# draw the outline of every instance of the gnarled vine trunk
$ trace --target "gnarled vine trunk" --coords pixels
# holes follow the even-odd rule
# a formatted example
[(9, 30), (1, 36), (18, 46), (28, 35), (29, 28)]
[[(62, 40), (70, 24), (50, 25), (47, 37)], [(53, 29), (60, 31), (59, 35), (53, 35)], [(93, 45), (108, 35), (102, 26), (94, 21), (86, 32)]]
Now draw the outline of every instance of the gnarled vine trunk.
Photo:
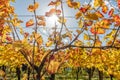
[(20, 74), (21, 76), (21, 72), (19, 67), (17, 67), (16, 70), (16, 74), (18, 78), (18, 80), (20, 80), (21, 79)]
[(55, 74), (51, 74), (50, 79), (51, 80), (55, 80)]
[(103, 80), (103, 72), (98, 70), (99, 76), (99, 80)]

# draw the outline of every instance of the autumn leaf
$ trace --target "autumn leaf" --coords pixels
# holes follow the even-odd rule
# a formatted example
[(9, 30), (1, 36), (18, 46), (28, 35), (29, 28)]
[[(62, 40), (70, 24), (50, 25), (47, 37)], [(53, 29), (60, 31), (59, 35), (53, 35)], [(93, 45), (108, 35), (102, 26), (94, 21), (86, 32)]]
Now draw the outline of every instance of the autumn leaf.
[(94, 0), (94, 7), (97, 7), (102, 6), (103, 2), (104, 4), (103, 0)]
[(0, 76), (4, 77), (5, 76), (5, 72), (2, 70), (0, 70)]
[(120, 10), (120, 0), (117, 0), (118, 7)]
[(95, 45), (96, 47), (100, 47), (102, 43), (100, 40), (96, 40)]
[(80, 10), (83, 14), (84, 13), (88, 10), (86, 8), (82, 7), (81, 6)]
[(12, 42), (13, 40), (9, 35), (8, 37), (7, 35), (6, 40)]
[(24, 35), (25, 38), (29, 36), (29, 33), (27, 32), (25, 32)]
[(83, 43), (79, 40), (76, 40), (74, 43), (74, 45), (79, 46), (83, 45), (81, 44)]
[(114, 9), (112, 7), (111, 9), (108, 13), (109, 16), (112, 17), (114, 12)]
[(118, 15), (114, 15), (113, 18), (115, 22), (115, 26), (120, 26), (120, 16)]
[(72, 39), (72, 34), (69, 32), (67, 32), (61, 36), (64, 38), (68, 37), (71, 41)]
[(60, 1), (58, 0), (54, 1), (52, 1), (47, 5), (50, 6), (59, 6), (60, 5)]
[(105, 15), (107, 13), (108, 9), (109, 8), (105, 5), (103, 5), (102, 7), (102, 11)]
[(30, 4), (28, 8), (27, 7), (28, 11), (32, 12), (36, 10), (39, 6), (39, 3), (37, 2), (33, 5)]
[(75, 18), (77, 19), (81, 17), (82, 15), (82, 13), (80, 11), (76, 13)]
[(82, 13), (84, 13), (88, 11), (91, 7), (91, 5), (85, 5), (79, 9)]
[(92, 52), (92, 54), (100, 54), (101, 52), (101, 50), (99, 49), (94, 49), (93, 47)]
[(58, 22), (61, 23), (65, 24), (67, 20), (68, 19), (62, 18), (64, 17), (59, 17), (59, 18)]
[(98, 17), (96, 13), (88, 13), (85, 15), (85, 19), (86, 18), (89, 20), (98, 20)]
[(41, 45), (43, 42), (43, 40), (40, 34), (36, 33), (35, 35), (35, 39), (38, 44)]
[(51, 46), (53, 43), (53, 41), (48, 41), (46, 44), (47, 47)]
[(111, 23), (113, 23), (108, 19), (103, 19), (102, 21), (101, 19), (100, 26), (101, 24), (101, 28), (109, 29), (107, 28), (109, 28)]
[(97, 27), (93, 26), (90, 30), (92, 34), (104, 34), (105, 32), (105, 30), (99, 27)]
[(33, 12), (35, 10), (33, 5), (29, 5), (28, 10), (28, 11)]
[(105, 16), (99, 11), (97, 11), (96, 14), (99, 18), (103, 18)]
[(45, 21), (45, 17), (43, 16), (37, 16), (37, 19)]
[(45, 13), (45, 16), (49, 17), (53, 15), (60, 15), (61, 14), (61, 10), (59, 8), (58, 10), (53, 8), (51, 9), (50, 10), (50, 11)]
[(40, 26), (46, 26), (46, 25), (45, 21), (39, 21), (37, 24)]
[(34, 25), (34, 23), (33, 19), (30, 19), (30, 20), (26, 22), (26, 27), (29, 27)]
[(37, 2), (35, 2), (34, 6), (34, 10), (35, 10), (39, 7), (39, 3)]
[(51, 60), (49, 65), (47, 69), (47, 71), (51, 74), (56, 73), (58, 71), (60, 64), (60, 62), (53, 60)]
[(81, 19), (80, 19), (78, 23), (78, 27), (81, 28), (83, 27), (84, 23)]
[(89, 36), (86, 34), (84, 34), (84, 40), (89, 40)]
[(89, 20), (91, 21), (86, 21), (84, 22), (84, 26), (91, 26), (93, 23), (93, 21)]
[(80, 7), (80, 2), (75, 2), (68, 0), (67, 3), (70, 8), (72, 8), (76, 9)]

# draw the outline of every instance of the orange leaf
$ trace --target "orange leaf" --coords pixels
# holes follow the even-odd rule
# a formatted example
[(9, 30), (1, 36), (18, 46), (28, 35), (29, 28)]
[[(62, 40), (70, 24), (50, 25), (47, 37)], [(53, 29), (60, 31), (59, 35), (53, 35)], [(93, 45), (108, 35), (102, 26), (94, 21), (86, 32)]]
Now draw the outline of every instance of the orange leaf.
[(88, 10), (85, 8), (81, 7), (80, 10), (83, 14), (84, 13)]
[(34, 5), (29, 5), (28, 9), (27, 7), (28, 11), (32, 12), (38, 8), (39, 7), (39, 3), (36, 2)]
[(105, 15), (107, 13), (108, 9), (109, 8), (105, 5), (103, 6), (102, 7), (102, 11)]
[(45, 17), (43, 16), (37, 16), (37, 19), (45, 21)]
[(29, 33), (27, 32), (25, 32), (24, 35), (25, 38), (29, 36)]
[(50, 17), (52, 15), (48, 12), (46, 12), (45, 15), (46, 17)]
[(68, 6), (71, 8), (72, 8), (76, 9), (80, 7), (80, 2), (67, 1)]
[(76, 13), (75, 18), (77, 19), (81, 17), (82, 13), (80, 11)]
[(45, 21), (39, 21), (37, 24), (40, 26), (46, 26), (46, 25)]
[(94, 7), (97, 7), (102, 6), (103, 2), (104, 4), (103, 0), (94, 0)]
[(89, 10), (91, 7), (91, 5), (85, 5), (79, 9), (82, 13), (88, 12), (86, 11)]
[(26, 22), (26, 27), (30, 27), (30, 26), (34, 25), (34, 23), (33, 19), (30, 19), (30, 20)]
[(95, 45), (95, 46), (100, 47), (102, 43), (100, 40), (96, 40)]
[(110, 17), (113, 16), (114, 11), (113, 7), (108, 13), (108, 14)]
[(34, 6), (33, 5), (29, 5), (28, 9), (27, 7), (28, 11), (33, 12), (34, 10)]
[(54, 14), (56, 15), (60, 15), (61, 14), (61, 10), (57, 9), (59, 10), (57, 10), (53, 8), (51, 9), (50, 10), (50, 11), (45, 13), (45, 16), (49, 17)]
[(93, 23), (93, 21), (87, 21), (83, 23), (85, 24), (83, 25), (87, 26), (91, 26)]
[(120, 0), (117, 0), (118, 7), (120, 10)]
[(6, 40), (11, 41), (12, 41), (12, 38), (8, 36), (7, 35)]
[(104, 34), (105, 32), (105, 30), (101, 28), (98, 28), (92, 27), (90, 30), (92, 34)]
[(99, 17), (98, 17), (96, 13), (88, 13), (84, 16), (89, 20), (98, 20)]
[(53, 6), (53, 5), (57, 6), (60, 5), (60, 1), (58, 0), (57, 1), (53, 2), (55, 1), (51, 1), (48, 5), (49, 6)]
[(35, 10), (39, 7), (39, 3), (36, 2), (34, 5), (34, 10)]
[(120, 16), (118, 15), (114, 15), (116, 16), (113, 16), (114, 22), (115, 20), (115, 26), (120, 26)]
[(97, 11), (96, 14), (98, 17), (103, 18), (105, 16), (99, 11)]

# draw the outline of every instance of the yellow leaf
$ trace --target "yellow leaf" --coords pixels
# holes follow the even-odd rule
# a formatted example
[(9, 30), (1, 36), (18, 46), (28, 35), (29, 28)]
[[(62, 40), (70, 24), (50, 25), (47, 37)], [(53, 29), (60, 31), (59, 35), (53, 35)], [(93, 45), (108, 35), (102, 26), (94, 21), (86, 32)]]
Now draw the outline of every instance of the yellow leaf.
[(79, 35), (81, 32), (81, 31), (77, 29), (76, 31)]
[(5, 72), (2, 70), (0, 70), (0, 76), (4, 77), (5, 76)]
[(84, 34), (84, 40), (89, 40), (89, 36), (86, 34)]
[(36, 10), (39, 6), (39, 3), (37, 2), (33, 5), (29, 5), (28, 10), (28, 11), (32, 12)]
[(70, 8), (74, 8), (75, 9), (80, 8), (80, 2), (74, 2), (70, 0), (68, 0), (67, 3)]
[(80, 8), (80, 2), (72, 2), (72, 5), (74, 9)]
[(98, 20), (98, 15), (97, 17), (96, 13), (88, 13), (84, 16), (89, 20)]
[(94, 0), (94, 7), (97, 7), (102, 6), (103, 2), (103, 0)]
[(34, 9), (36, 10), (39, 6), (39, 3), (37, 1), (34, 5)]
[(81, 11), (80, 11), (76, 13), (75, 18), (77, 19), (81, 17), (82, 13)]
[(93, 47), (92, 52), (92, 54), (100, 54), (101, 52), (101, 50), (99, 49), (94, 49)]
[(74, 45), (79, 46), (83, 45), (81, 44), (83, 43), (79, 40), (75, 41)]
[(105, 16), (99, 11), (97, 11), (96, 14), (99, 18), (103, 18)]
[(82, 20), (79, 20), (78, 25), (79, 28), (82, 28), (83, 26), (84, 25)]
[(47, 69), (50, 74), (56, 73), (58, 71), (60, 64), (60, 62), (52, 60), (51, 60), (49, 65)]
[(96, 47), (100, 47), (102, 43), (101, 41), (97, 40), (96, 39), (95, 45)]
[(41, 35), (37, 33), (36, 35), (35, 33), (35, 39), (38, 44), (41, 45), (43, 42)]
[(67, 20), (65, 18), (61, 17), (60, 16), (58, 22), (65, 24)]
[(29, 5), (28, 9), (27, 7), (28, 11), (33, 12), (35, 10), (33, 5)]
[(46, 44), (47, 47), (51, 46), (53, 43), (53, 41), (48, 41)]
[(105, 15), (107, 13), (108, 9), (109, 8), (105, 5), (103, 5), (102, 7), (102, 11)]

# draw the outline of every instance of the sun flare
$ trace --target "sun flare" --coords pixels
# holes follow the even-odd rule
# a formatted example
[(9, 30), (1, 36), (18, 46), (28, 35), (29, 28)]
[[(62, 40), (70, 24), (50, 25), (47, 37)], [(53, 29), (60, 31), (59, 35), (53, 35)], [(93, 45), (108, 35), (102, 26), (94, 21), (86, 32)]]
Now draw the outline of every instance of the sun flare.
[(54, 26), (56, 22), (57, 24), (58, 20), (58, 17), (55, 15), (53, 15), (47, 18), (48, 22), (48, 24)]

